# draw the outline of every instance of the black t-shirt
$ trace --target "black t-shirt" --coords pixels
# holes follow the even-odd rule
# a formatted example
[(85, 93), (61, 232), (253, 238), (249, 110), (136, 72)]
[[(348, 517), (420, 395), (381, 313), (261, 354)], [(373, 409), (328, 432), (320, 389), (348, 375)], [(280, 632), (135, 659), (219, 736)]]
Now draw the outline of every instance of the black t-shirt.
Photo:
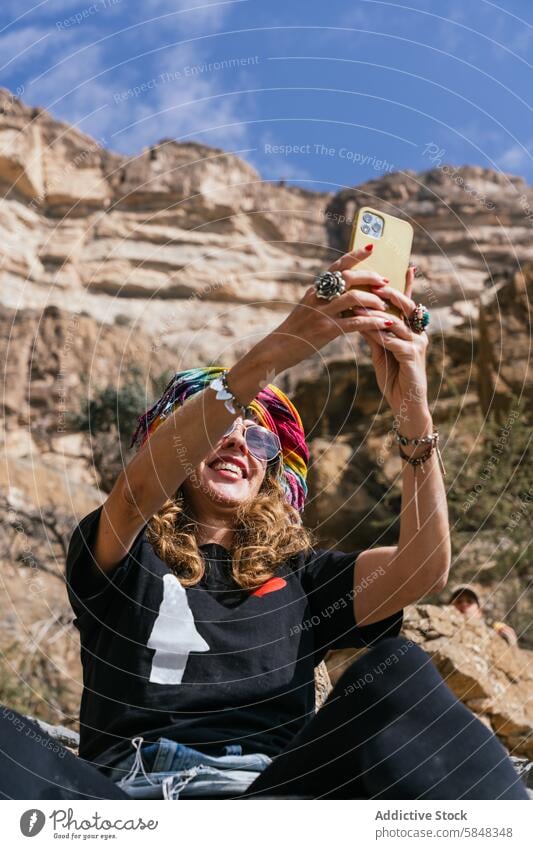
[(272, 757), (282, 750), (315, 712), (314, 668), (331, 648), (365, 647), (384, 637), (398, 635), (403, 613), (364, 628), (356, 627), (353, 611), (354, 564), (360, 551), (345, 553), (334, 550), (310, 549), (289, 559), (277, 569), (275, 576), (254, 591), (243, 590), (230, 579), (230, 551), (214, 542), (199, 547), (207, 563), (203, 581), (185, 589), (146, 538), (144, 525), (124, 559), (107, 575), (92, 574), (92, 552), (102, 505), (86, 516), (75, 528), (69, 544), (66, 567), (68, 596), (76, 616), (74, 623), (80, 632), (84, 687), (80, 711), (80, 756), (104, 768), (131, 750), (130, 738), (141, 734), (148, 742), (164, 737), (216, 755), (224, 746), (240, 743), (244, 753), (263, 752)]

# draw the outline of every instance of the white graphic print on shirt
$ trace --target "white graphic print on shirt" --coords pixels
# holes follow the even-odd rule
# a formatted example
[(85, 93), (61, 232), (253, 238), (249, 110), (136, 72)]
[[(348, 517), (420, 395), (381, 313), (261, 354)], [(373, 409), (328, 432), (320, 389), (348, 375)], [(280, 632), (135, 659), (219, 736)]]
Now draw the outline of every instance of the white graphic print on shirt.
[(174, 575), (166, 574), (163, 579), (163, 598), (147, 644), (148, 648), (155, 649), (149, 678), (150, 682), (169, 685), (181, 683), (190, 651), (208, 652), (211, 648), (196, 630), (193, 614), (189, 606), (185, 589)]

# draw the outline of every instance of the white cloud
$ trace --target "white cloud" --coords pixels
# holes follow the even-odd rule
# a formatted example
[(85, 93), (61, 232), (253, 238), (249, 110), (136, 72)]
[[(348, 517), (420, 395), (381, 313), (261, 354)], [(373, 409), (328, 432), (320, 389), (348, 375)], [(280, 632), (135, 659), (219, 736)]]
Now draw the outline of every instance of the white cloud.
[(82, 54), (83, 58), (69, 58), (76, 49), (75, 43), (64, 44), (64, 55), (54, 53), (55, 60), (67, 59), (64, 64), (57, 64), (48, 71), (36, 77), (27, 84), (23, 97), (24, 101), (30, 105), (39, 105), (50, 111), (53, 116), (78, 126), (85, 132), (98, 138), (109, 135), (111, 125), (111, 100), (109, 88), (105, 81), (105, 77), (95, 78), (105, 66), (101, 47), (93, 46)]
[[(247, 128), (242, 121), (244, 96), (224, 93), (241, 87), (239, 70), (216, 71), (207, 69), (193, 75), (185, 75), (186, 68), (206, 66), (209, 62), (195, 46), (189, 44), (177, 48), (170, 53), (165, 52), (165, 60), (146, 82), (153, 86), (146, 92), (137, 97), (131, 97), (116, 105), (114, 140), (120, 150), (133, 151), (166, 137), (188, 138), (195, 137), (205, 143), (226, 148), (246, 144)], [(121, 120), (116, 121), (117, 113)], [(202, 132), (217, 127), (221, 128)]]
[(206, 2), (206, 0), (147, 0), (143, 4), (144, 13), (143, 18), (149, 18), (161, 14), (179, 12), (184, 13), (177, 16), (181, 27), (185, 25), (204, 27), (208, 24), (211, 30), (219, 26), (222, 22), (239, 3), (217, 2)]
[(311, 160), (312, 154), (299, 154), (287, 156), (276, 153), (266, 152), (265, 148), (268, 144), (272, 147), (287, 143), (284, 139), (276, 136), (268, 129), (262, 133), (260, 144), (255, 150), (253, 154), (247, 156), (248, 161), (262, 174), (267, 175), (269, 179), (306, 180), (312, 180), (316, 177), (300, 164), (296, 164), (297, 156), (308, 156)]
[(523, 171), (532, 167), (532, 157), (530, 152), (532, 148), (533, 139), (523, 146), (515, 144), (506, 149), (498, 158), (498, 162), (501, 168), (505, 170), (512, 170)]
[(5, 30), (0, 35), (0, 71), (8, 74), (16, 70), (19, 74), (22, 67), (34, 62), (37, 57), (50, 50), (50, 45), (53, 32), (47, 27), (27, 26), (16, 30)]

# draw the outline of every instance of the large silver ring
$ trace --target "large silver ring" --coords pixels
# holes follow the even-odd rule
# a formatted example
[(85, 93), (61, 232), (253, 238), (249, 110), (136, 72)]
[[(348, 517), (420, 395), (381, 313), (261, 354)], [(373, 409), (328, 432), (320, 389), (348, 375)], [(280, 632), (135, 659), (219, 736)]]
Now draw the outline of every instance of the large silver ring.
[(331, 272), (327, 271), (318, 276), (314, 282), (317, 298), (329, 301), (336, 297), (338, 297), (346, 292), (346, 285), (343, 277), (340, 271)]

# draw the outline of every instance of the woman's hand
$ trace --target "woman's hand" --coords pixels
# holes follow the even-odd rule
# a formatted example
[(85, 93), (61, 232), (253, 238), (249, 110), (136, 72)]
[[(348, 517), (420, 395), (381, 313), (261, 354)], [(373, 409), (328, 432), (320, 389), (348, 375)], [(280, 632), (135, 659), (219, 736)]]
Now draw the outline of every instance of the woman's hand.
[[(347, 290), (344, 294), (329, 301), (318, 299), (314, 285), (307, 289), (303, 298), (279, 326), (259, 343), (262, 348), (267, 350), (276, 367), (276, 372), (284, 370), (307, 358), (338, 337), (355, 331), (380, 330), (389, 316), (380, 311), (386, 309), (386, 301), (375, 292), (368, 292), (350, 287), (358, 285), (382, 287), (389, 281), (371, 270), (353, 270), (353, 266), (368, 258), (369, 254), (364, 248), (345, 254), (329, 267), (329, 271), (342, 270)], [(348, 310), (349, 316), (341, 315)]]
[[(409, 438), (425, 435), (432, 427), (431, 416), (428, 405), (427, 390), (426, 353), (429, 341), (426, 332), (416, 333), (401, 319), (391, 314), (383, 315), (391, 324), (381, 329), (362, 330), (361, 334), (369, 344), (378, 385), (397, 419), (402, 434)], [(416, 268), (410, 267), (406, 273), (406, 283), (405, 294), (391, 287), (379, 287), (379, 295), (400, 309), (406, 318), (410, 316), (416, 305), (411, 296)]]
[[(406, 274), (405, 294), (387, 285), (388, 280), (375, 272), (365, 269), (353, 270), (357, 265), (370, 255), (364, 248), (344, 254), (329, 267), (328, 271), (341, 271), (347, 287), (346, 293), (329, 301), (318, 300), (314, 286), (309, 288), (302, 299), (280, 325), (260, 343), (268, 347), (277, 372), (292, 366), (311, 355), (339, 336), (358, 331), (369, 344), (378, 385), (396, 417), (402, 421), (401, 433), (409, 438), (424, 435), (432, 425), (427, 400), (426, 354), (428, 339), (426, 332), (415, 334), (402, 319), (385, 311), (387, 303), (395, 304), (407, 318), (416, 306), (411, 297), (415, 268), (409, 268)], [(353, 288), (361, 285), (367, 286), (371, 292)]]
[[(402, 435), (411, 438), (424, 435), (433, 429), (427, 398), (426, 352), (429, 340), (425, 331), (419, 334), (414, 332), (403, 319), (371, 306), (370, 313), (376, 326), (355, 326), (369, 345), (378, 385), (397, 419)], [(416, 268), (410, 267), (406, 273), (405, 293), (383, 284), (384, 277), (372, 284), (372, 290), (381, 300), (385, 300), (398, 308), (406, 318), (410, 317), (416, 305), (411, 296)], [(330, 266), (330, 271), (341, 270), (348, 286), (349, 273), (345, 270), (349, 265), (352, 254), (347, 253)]]

